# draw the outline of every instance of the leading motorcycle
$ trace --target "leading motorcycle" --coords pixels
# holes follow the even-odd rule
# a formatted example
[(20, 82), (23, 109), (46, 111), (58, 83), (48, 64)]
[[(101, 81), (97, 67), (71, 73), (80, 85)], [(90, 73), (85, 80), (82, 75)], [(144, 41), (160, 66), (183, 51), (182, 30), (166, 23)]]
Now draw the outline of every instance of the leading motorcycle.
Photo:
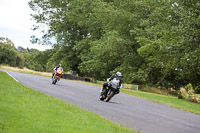
[(120, 87), (119, 84), (120, 80), (116, 78), (114, 78), (114, 79), (107, 83), (108, 84), (106, 88), (101, 87), (100, 96), (100, 100), (102, 101), (106, 100), (104, 101), (109, 102), (113, 96), (117, 93)]
[(54, 75), (53, 76), (52, 80), (52, 84), (56, 84), (56, 82), (60, 80), (60, 79), (63, 74), (63, 68), (61, 67), (59, 67), (56, 71)]

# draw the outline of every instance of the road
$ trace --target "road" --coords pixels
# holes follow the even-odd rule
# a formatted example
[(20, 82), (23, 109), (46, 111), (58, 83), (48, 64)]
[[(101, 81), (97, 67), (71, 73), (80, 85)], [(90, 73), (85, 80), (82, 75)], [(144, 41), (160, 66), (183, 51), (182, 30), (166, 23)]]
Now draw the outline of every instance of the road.
[(75, 105), (85, 110), (98, 114), (104, 118), (108, 119), (116, 123), (118, 123), (132, 129), (142, 133), (200, 133), (200, 115), (198, 115), (178, 109), (158, 103), (132, 96), (122, 93), (113, 97), (110, 102), (104, 102), (99, 100), (99, 95), (100, 87), (85, 84), (74, 81), (64, 80), (59, 81), (56, 85), (51, 84), (51, 77), (46, 77), (33, 75), (20, 73), (16, 72), (6, 71), (11, 75), (17, 80), (24, 85), (45, 94), (67, 102)]

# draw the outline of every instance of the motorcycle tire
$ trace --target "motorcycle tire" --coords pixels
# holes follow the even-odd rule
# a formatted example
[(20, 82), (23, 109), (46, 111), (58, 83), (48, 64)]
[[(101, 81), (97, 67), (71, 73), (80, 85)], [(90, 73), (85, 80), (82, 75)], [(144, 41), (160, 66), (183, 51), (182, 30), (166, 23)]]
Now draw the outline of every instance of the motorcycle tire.
[(100, 100), (103, 101), (105, 98), (106, 89), (105, 89), (101, 92), (100, 96)]
[(57, 79), (55, 78), (52, 79), (52, 84), (54, 84), (55, 85), (57, 81)]
[(106, 100), (106, 102), (109, 102), (114, 95), (114, 91), (110, 91), (112, 92), (108, 93)]
[(54, 81), (54, 86), (56, 84), (57, 80), (56, 78)]
[(52, 79), (52, 84), (55, 84), (54, 79)]

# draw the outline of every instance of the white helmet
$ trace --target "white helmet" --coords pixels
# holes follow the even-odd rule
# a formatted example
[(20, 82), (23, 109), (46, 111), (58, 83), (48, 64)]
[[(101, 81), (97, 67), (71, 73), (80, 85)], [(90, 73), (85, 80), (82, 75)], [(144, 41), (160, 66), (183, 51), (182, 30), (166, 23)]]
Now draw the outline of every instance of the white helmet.
[(116, 75), (116, 76), (121, 77), (122, 76), (121, 72), (117, 72)]

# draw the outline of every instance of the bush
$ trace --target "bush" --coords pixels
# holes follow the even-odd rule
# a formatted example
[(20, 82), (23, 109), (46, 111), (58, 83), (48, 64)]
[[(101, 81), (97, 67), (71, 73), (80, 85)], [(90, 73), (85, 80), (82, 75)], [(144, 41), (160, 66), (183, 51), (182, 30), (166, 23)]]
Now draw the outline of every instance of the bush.
[(191, 102), (198, 103), (198, 99), (197, 98), (193, 98), (192, 97)]
[(193, 87), (191, 83), (187, 84), (185, 87), (185, 89), (188, 93), (188, 91), (193, 90)]
[(168, 93), (173, 96), (178, 96), (178, 91), (174, 91), (176, 90), (172, 91), (169, 91)]
[(178, 99), (186, 99), (187, 95), (187, 93), (185, 89), (184, 88), (180, 88), (180, 90), (178, 92)]
[(198, 86), (196, 86), (195, 89), (195, 93), (200, 94), (200, 85)]
[(180, 92), (182, 91), (178, 91), (178, 99), (184, 99), (184, 97), (182, 93)]

